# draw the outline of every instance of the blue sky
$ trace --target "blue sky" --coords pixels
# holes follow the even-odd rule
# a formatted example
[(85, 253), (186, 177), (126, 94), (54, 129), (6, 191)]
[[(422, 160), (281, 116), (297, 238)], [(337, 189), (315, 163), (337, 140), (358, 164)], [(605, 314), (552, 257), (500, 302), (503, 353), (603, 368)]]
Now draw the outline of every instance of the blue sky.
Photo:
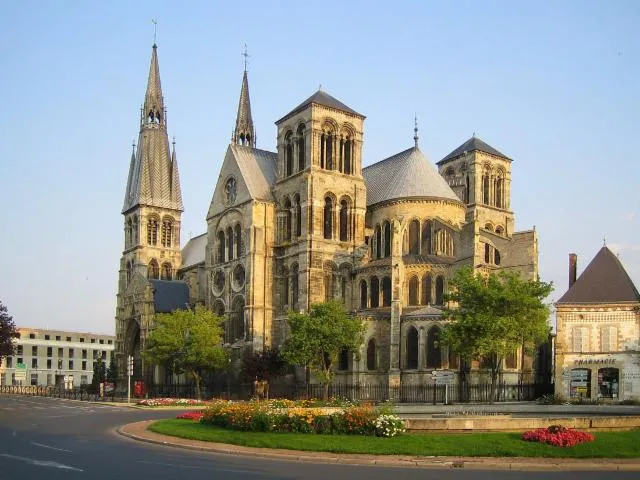
[(512, 202), (518, 230), (537, 227), (541, 277), (557, 287), (551, 299), (558, 299), (567, 288), (568, 253), (577, 252), (580, 272), (602, 246), (604, 237), (640, 287), (639, 131), (640, 87), (640, 3), (633, 1), (526, 2), (500, 1), (293, 2), (287, 1), (242, 2), (65, 2), (19, 1), (0, 5), (0, 200), (4, 206), (0, 264), (0, 297), (18, 325), (113, 333), (119, 259), (123, 248), (122, 204), (132, 141), (138, 134), (139, 107), (143, 100), (153, 39), (152, 17), (158, 20), (157, 38), (160, 68), (170, 133), (176, 137), (184, 204), (182, 241), (206, 231), (205, 217), (234, 123), (243, 69), (242, 46), (248, 44), (251, 101), (259, 148), (275, 150), (275, 121), (322, 85), (323, 89), (366, 116), (364, 160), (365, 166), (412, 146), (414, 113), (418, 115), (421, 150), (435, 163), (474, 134), (513, 159)]

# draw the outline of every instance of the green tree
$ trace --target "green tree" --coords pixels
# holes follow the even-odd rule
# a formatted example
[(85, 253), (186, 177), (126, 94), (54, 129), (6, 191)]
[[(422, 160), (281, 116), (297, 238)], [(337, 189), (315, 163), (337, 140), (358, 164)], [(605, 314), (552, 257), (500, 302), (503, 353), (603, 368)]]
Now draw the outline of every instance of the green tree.
[(113, 384), (115, 387), (118, 377), (118, 372), (117, 365), (113, 356), (112, 354), (109, 366), (106, 373), (106, 381)]
[(442, 317), (452, 321), (443, 328), (442, 341), (461, 357), (461, 368), (468, 367), (473, 359), (482, 359), (491, 369), (491, 389), (490, 400), (494, 401), (498, 377), (501, 372), (504, 357), (520, 348), (531, 350), (548, 338), (550, 327), (547, 322), (549, 307), (543, 301), (552, 291), (552, 284), (534, 280), (524, 280), (516, 273), (501, 272), (487, 275), (475, 274), (469, 266), (459, 270), (451, 281), (449, 293), (445, 295), (446, 304)]
[(0, 361), (1, 363), (3, 358), (10, 356), (14, 354), (14, 346), (13, 339), (18, 338), (19, 334), (16, 328), (12, 318), (8, 313), (7, 307), (0, 302)]
[(142, 354), (144, 359), (154, 364), (167, 366), (172, 371), (177, 374), (185, 373), (194, 379), (197, 397), (201, 399), (201, 381), (203, 373), (209, 370), (219, 368), (226, 368), (228, 362), (226, 353), (221, 342), (223, 319), (200, 305), (196, 305), (195, 309), (177, 310), (171, 313), (160, 313), (155, 315), (152, 329), (146, 343), (146, 347)]
[(282, 356), (290, 365), (301, 365), (311, 370), (324, 386), (324, 397), (327, 398), (329, 385), (333, 379), (334, 373), (332, 367), (343, 348), (358, 355), (364, 340), (365, 326), (361, 319), (348, 314), (342, 304), (336, 301), (330, 301), (312, 305), (309, 314), (290, 311), (287, 320), (290, 330), (290, 335), (282, 350)]
[(100, 356), (94, 359), (93, 365), (92, 388), (95, 392), (99, 390), (99, 385), (105, 381), (106, 377), (106, 366), (104, 362)]

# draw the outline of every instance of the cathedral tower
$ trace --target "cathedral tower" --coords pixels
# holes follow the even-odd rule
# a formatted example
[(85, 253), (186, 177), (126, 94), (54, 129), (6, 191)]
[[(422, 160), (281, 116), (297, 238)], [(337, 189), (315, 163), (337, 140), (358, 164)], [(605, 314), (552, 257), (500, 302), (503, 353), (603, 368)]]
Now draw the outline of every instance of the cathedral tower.
[(173, 280), (175, 273), (182, 263), (180, 245), (180, 224), (183, 208), (175, 146), (171, 150), (167, 133), (166, 113), (162, 94), (156, 44), (153, 45), (147, 88), (140, 117), (140, 126), (137, 145), (133, 149), (122, 211), (124, 218), (124, 248), (120, 263), (117, 304), (116, 327), (116, 352), (121, 373), (124, 367), (123, 352), (137, 352), (140, 348), (140, 342), (144, 340), (149, 321), (143, 313), (132, 306), (132, 299), (140, 300), (131, 285), (135, 277), (141, 280), (148, 279)]
[[(364, 242), (366, 192), (361, 166), (363, 123), (365, 117), (322, 90), (319, 90), (275, 123), (278, 129), (277, 179), (273, 189), (276, 206), (276, 247), (276, 284), (275, 307), (285, 314), (288, 308), (305, 311), (312, 303), (333, 299), (342, 300), (348, 309), (352, 308), (351, 276), (354, 264), (354, 253)], [(289, 278), (296, 282), (295, 288), (289, 288)]]

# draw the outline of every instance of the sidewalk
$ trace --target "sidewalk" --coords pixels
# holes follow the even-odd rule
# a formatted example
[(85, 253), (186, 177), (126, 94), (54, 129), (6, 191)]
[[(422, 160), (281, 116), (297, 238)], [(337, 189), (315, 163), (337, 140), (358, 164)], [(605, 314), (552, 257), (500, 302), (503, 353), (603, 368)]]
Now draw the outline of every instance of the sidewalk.
[(275, 449), (264, 449), (184, 439), (155, 433), (147, 430), (147, 426), (154, 421), (143, 421), (122, 426), (116, 430), (119, 434), (138, 441), (192, 450), (216, 453), (266, 458), (288, 461), (319, 463), (332, 463), (367, 466), (376, 465), (391, 467), (411, 467), (437, 469), (506, 470), (569, 471), (640, 471), (640, 459), (592, 459), (580, 460), (576, 459), (528, 458), (518, 457), (508, 458), (486, 457), (425, 457), (340, 454), (321, 452), (309, 452)]

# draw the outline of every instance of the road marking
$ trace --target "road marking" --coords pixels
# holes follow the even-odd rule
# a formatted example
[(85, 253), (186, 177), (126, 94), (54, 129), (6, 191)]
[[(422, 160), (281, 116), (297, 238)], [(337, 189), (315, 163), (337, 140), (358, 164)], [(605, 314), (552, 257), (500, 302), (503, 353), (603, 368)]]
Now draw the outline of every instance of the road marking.
[(70, 450), (64, 449), (59, 448), (46, 445), (31, 441), (30, 443), (33, 445), (53, 450), (64, 452), (72, 453)]
[(2, 453), (0, 456), (1, 457), (18, 460), (37, 466), (49, 467), (61, 469), (66, 470), (70, 470), (74, 471), (85, 472), (82, 469), (52, 461), (45, 461), (32, 459), (24, 457), (16, 456)]
[(14, 429), (12, 432), (12, 436), (15, 437), (17, 436), (16, 432)]

